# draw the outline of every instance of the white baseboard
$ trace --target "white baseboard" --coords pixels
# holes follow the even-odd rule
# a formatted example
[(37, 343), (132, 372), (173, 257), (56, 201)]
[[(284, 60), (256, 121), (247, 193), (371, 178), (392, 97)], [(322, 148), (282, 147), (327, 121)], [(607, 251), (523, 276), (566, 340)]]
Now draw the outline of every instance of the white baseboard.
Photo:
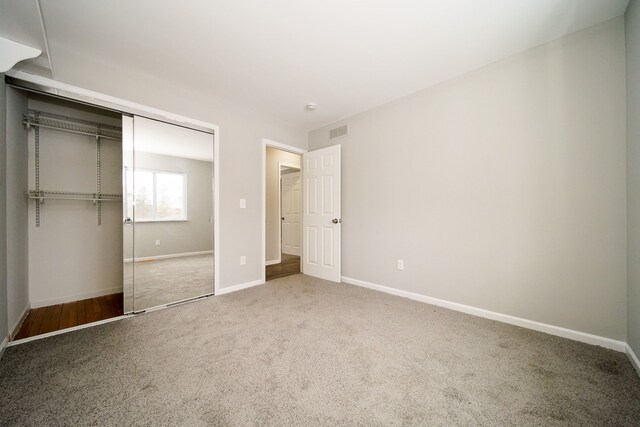
[[(182, 253), (171, 254), (152, 256), (144, 257), (140, 257), (136, 258), (136, 261), (146, 261), (162, 259), (176, 258), (194, 256), (202, 255), (213, 254), (213, 250), (206, 251), (202, 251)], [(133, 258), (124, 259), (124, 263), (129, 263), (133, 261)]]
[(226, 287), (218, 289), (216, 296), (217, 296), (237, 291), (264, 284), (265, 282), (262, 280), (257, 280), (250, 282), (241, 284), (228, 287)]
[(36, 301), (31, 301), (31, 308), (36, 308), (65, 303), (86, 299), (92, 298), (123, 292), (123, 288), (120, 287), (113, 288), (93, 291), (64, 296), (62, 297), (53, 298)]
[(628, 343), (626, 343), (626, 347), (625, 352), (631, 363), (635, 369), (639, 376), (640, 374), (640, 361)]
[(267, 261), (265, 263), (265, 266), (278, 264), (281, 263), (281, 260), (279, 259), (275, 260)]
[(504, 314), (470, 306), (397, 289), (371, 283), (343, 276), (342, 282), (359, 286), (418, 301), (477, 316), (510, 324), (589, 344), (596, 345), (621, 352), (626, 352), (628, 346), (626, 342), (615, 340), (608, 338), (539, 322)]
[(8, 345), (8, 337), (4, 337), (4, 338), (0, 344), (0, 357), (1, 359), (3, 355), (5, 350)]
[(30, 304), (28, 303), (24, 309), (18, 321), (15, 325), (10, 325), (9, 331), (10, 335), (10, 338), (13, 339), (16, 335), (27, 317), (30, 309)]

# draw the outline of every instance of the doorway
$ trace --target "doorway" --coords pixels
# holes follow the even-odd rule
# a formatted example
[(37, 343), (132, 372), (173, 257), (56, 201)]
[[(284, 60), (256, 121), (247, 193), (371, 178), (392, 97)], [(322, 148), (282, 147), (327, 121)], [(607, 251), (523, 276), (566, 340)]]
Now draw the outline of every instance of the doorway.
[(267, 281), (300, 273), (301, 237), (302, 189), (301, 178), (301, 155), (284, 149), (267, 145), (265, 150), (265, 280)]
[[(263, 139), (263, 196), (262, 200), (263, 226), (262, 240), (264, 266), (262, 282), (275, 278), (300, 273), (335, 282), (341, 282), (341, 239), (342, 229), (341, 206), (341, 145), (337, 144), (309, 152), (302, 149)], [(283, 224), (286, 218), (279, 210), (282, 187), (277, 186), (282, 175), (282, 165), (289, 160), (267, 160), (270, 153), (280, 154), (287, 157), (294, 164), (285, 164), (285, 169), (295, 169), (290, 173), (296, 173), (298, 168), (300, 175), (299, 184), (301, 205), (300, 210), (300, 226), (291, 229), (300, 233), (299, 250), (300, 255), (289, 255), (283, 251)], [(295, 218), (287, 222), (295, 223)], [(287, 247), (294, 246), (287, 243)]]

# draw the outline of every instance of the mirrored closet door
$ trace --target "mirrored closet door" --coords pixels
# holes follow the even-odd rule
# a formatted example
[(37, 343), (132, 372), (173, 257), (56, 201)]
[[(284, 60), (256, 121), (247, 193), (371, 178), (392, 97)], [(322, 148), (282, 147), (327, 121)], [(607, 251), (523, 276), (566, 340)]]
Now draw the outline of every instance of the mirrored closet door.
[(137, 116), (129, 117), (123, 118), (123, 195), (124, 286), (125, 312), (137, 312), (159, 306), (212, 294), (214, 287), (213, 234), (213, 140), (212, 134)]

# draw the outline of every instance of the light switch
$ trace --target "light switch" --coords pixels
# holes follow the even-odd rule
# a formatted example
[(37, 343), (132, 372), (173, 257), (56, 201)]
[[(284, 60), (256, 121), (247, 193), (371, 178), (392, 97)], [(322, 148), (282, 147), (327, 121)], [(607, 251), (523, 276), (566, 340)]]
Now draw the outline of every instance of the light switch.
[(241, 209), (245, 209), (246, 207), (246, 199), (240, 199), (240, 207)]

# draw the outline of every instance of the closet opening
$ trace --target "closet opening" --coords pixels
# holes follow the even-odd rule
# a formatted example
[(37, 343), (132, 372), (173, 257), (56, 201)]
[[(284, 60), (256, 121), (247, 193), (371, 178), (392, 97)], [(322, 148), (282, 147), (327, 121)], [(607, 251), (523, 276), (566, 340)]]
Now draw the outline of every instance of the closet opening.
[(49, 96), (7, 87), (7, 108), (7, 195), (10, 214), (7, 241), (8, 263), (8, 302), (11, 338), (18, 340), (123, 315), (122, 219), (122, 114)]

